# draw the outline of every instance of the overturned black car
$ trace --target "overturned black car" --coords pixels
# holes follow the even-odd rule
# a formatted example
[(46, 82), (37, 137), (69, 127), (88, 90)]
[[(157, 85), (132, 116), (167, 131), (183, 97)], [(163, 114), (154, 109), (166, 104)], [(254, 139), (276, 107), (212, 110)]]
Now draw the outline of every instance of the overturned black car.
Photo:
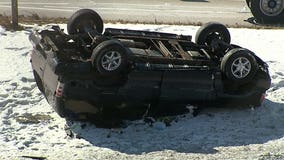
[(249, 50), (230, 43), (231, 39), (229, 31), (224, 25), (217, 23), (207, 23), (196, 32), (195, 44), (190, 36), (179, 35), (166, 33), (108, 28), (104, 29), (102, 19), (94, 10), (82, 9), (72, 15), (67, 25), (68, 35), (58, 26), (51, 26), (43, 30), (33, 31), (29, 38), (34, 47), (31, 56), (31, 63), (35, 79), (39, 89), (60, 116), (72, 118), (85, 117), (95, 117), (118, 110), (136, 110), (167, 106), (175, 107), (190, 104), (219, 103), (233, 105), (250, 105), (259, 106), (263, 100), (266, 91), (270, 86), (270, 78), (267, 64)]

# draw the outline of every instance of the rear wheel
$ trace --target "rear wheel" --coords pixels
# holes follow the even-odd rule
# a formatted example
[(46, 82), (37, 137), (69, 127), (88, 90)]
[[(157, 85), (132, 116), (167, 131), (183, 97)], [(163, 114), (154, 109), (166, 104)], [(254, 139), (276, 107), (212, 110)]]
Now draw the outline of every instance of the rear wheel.
[(121, 72), (125, 70), (127, 63), (127, 50), (119, 41), (113, 40), (109, 40), (101, 43), (94, 49), (91, 58), (93, 66), (101, 75), (109, 76), (113, 75), (117, 75), (121, 73)]
[(241, 48), (237, 48), (230, 50), (223, 58), (221, 64), (221, 69), (223, 73), (226, 77), (228, 79), (234, 81), (234, 83), (241, 84), (248, 82), (253, 79), (256, 73), (257, 69), (257, 63), (254, 57), (251, 52), (245, 49)]
[(251, 0), (250, 5), (251, 11), (253, 15), (257, 20), (258, 22), (263, 23), (279, 23), (284, 21), (284, 14), (283, 5), (284, 1), (282, 0)]

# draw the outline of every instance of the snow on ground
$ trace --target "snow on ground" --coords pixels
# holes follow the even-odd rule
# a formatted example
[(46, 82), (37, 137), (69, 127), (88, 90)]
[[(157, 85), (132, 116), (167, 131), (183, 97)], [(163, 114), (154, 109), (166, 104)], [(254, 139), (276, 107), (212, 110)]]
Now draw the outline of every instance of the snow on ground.
[[(267, 93), (267, 98), (262, 106), (258, 108), (239, 107), (235, 108), (213, 108), (209, 106), (198, 117), (193, 117), (189, 114), (178, 116), (176, 121), (169, 128), (157, 121), (152, 127), (138, 120), (130, 123), (128, 127), (123, 129), (101, 129), (89, 124), (82, 128), (78, 122), (71, 126), (72, 130), (82, 138), (69, 138), (64, 130), (65, 120), (61, 118), (53, 111), (37, 88), (34, 81), (29, 61), (29, 53), (31, 46), (28, 40), (29, 31), (9, 32), (0, 27), (0, 154), (0, 160), (23, 159), (30, 159), (34, 158), (51, 160), (64, 159), (110, 159), (144, 159), (158, 160), (163, 159), (171, 160), (203, 159), (284, 159), (284, 50), (284, 30), (230, 29), (232, 36), (232, 42), (248, 48), (254, 51), (269, 64), (272, 80), (272, 86)], [(149, 25), (107, 24), (106, 27), (112, 27), (167, 32), (181, 34), (190, 34), (194, 35), (198, 27), (188, 26)]]

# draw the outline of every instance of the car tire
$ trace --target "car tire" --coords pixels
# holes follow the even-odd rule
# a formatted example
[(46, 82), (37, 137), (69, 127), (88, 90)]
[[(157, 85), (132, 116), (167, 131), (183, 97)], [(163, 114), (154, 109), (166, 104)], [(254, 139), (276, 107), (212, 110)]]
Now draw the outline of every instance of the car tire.
[(199, 28), (196, 34), (195, 38), (195, 42), (199, 45), (211, 45), (212, 41), (216, 39), (218, 39), (223, 41), (226, 43), (230, 44), (231, 40), (230, 32), (228, 31), (227, 27), (222, 24), (215, 22), (209, 22)]
[(111, 76), (120, 74), (124, 71), (125, 71), (127, 63), (127, 51), (128, 51), (119, 41), (115, 40), (108, 40), (99, 44), (93, 51), (91, 58), (92, 64), (96, 71), (100, 74), (104, 76)]
[(103, 21), (99, 14), (93, 10), (89, 9), (80, 9), (71, 16), (68, 21), (67, 26), (67, 30), (68, 34), (73, 35), (71, 34), (84, 33), (89, 32), (95, 30), (99, 33), (101, 34), (102, 33), (104, 28), (103, 23)]
[(222, 73), (226, 76), (226, 78), (233, 81), (238, 84), (243, 84), (248, 82), (253, 79), (257, 71), (257, 63), (255, 57), (252, 55), (253, 53), (246, 49), (240, 48), (235, 48), (226, 53), (221, 62), (221, 69)]
[[(251, 11), (258, 23), (277, 23), (284, 22), (284, 14), (283, 5), (284, 1), (282, 0), (251, 0), (250, 5)], [(268, 6), (269, 1), (270, 3), (274, 3), (270, 5), (275, 5), (274, 9)], [(281, 4), (278, 4), (279, 3)]]

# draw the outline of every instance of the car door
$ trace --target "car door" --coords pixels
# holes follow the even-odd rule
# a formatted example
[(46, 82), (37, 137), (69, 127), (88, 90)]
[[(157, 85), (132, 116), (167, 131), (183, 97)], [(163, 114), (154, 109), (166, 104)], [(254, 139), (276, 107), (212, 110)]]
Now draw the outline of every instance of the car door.
[(214, 86), (214, 77), (211, 71), (210, 70), (188, 69), (185, 69), (181, 70), (169, 70), (165, 71), (162, 80), (160, 100), (163, 101), (170, 101), (176, 103), (188, 103), (198, 101), (204, 101), (213, 99), (215, 95)]
[(146, 70), (135, 70), (128, 74), (128, 78), (127, 81), (124, 86), (120, 88), (119, 93), (119, 94), (123, 96), (125, 101), (137, 103), (145, 103), (143, 104), (156, 102), (159, 98), (160, 94), (160, 91), (161, 81), (163, 73), (162, 71)]

